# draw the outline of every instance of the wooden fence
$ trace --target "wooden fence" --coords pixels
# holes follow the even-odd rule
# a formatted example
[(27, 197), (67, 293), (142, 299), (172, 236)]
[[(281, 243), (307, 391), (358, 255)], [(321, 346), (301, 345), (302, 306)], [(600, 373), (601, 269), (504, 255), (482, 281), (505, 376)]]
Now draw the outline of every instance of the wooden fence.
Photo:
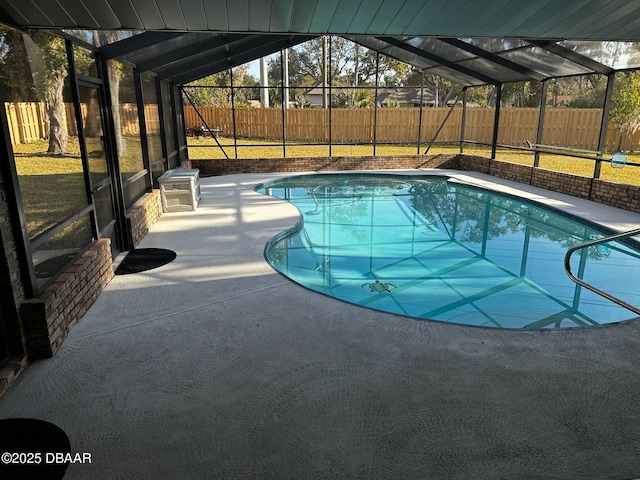
[[(374, 115), (377, 128), (375, 132), (376, 142), (417, 142), (420, 126), (420, 108), (344, 109), (290, 109), (285, 111), (284, 117), (287, 141), (328, 142), (330, 133), (331, 142), (373, 143), (374, 135)], [(545, 115), (542, 144), (547, 145), (593, 150), (597, 148), (602, 113), (602, 109), (547, 108)], [(235, 110), (235, 132), (238, 137), (273, 140), (282, 140), (283, 114), (281, 108), (240, 108)], [(502, 108), (500, 114), (498, 144), (524, 146), (526, 139), (535, 142), (539, 112), (537, 108)], [(466, 115), (465, 140), (491, 144), (493, 136), (494, 108), (468, 108)], [(234, 132), (233, 109), (226, 107), (198, 107), (199, 111), (209, 127), (218, 129), (231, 137)], [(448, 113), (449, 108), (423, 108), (420, 141), (427, 142), (433, 138)], [(438, 141), (456, 142), (460, 140), (462, 109), (456, 107), (437, 137)], [(185, 106), (185, 123), (187, 129), (201, 126), (203, 122), (191, 106)], [(617, 150), (620, 132), (613, 125), (609, 125), (606, 140), (606, 150)], [(623, 137), (622, 148), (626, 150), (637, 150), (640, 143), (640, 131), (633, 135)]]
[[(4, 103), (7, 114), (12, 145), (32, 142), (48, 138), (47, 121), (44, 103), (32, 102), (20, 102), (18, 103)], [(137, 105), (128, 103), (122, 103), (119, 108), (120, 122), (122, 135), (134, 135), (140, 133)], [(160, 119), (157, 105), (145, 105), (145, 112), (146, 128), (149, 133), (160, 133)], [(72, 136), (77, 136), (77, 126), (73, 104), (65, 103), (65, 117), (68, 134)], [(87, 104), (82, 104), (83, 115), (87, 113)]]
[[(448, 108), (424, 108), (420, 120), (420, 108), (343, 109), (290, 109), (283, 112), (281, 108), (237, 108), (235, 112), (235, 132), (238, 137), (269, 140), (281, 140), (284, 118), (287, 141), (334, 143), (372, 143), (374, 139), (379, 143), (394, 142), (414, 143), (419, 139), (424, 143), (432, 139), (448, 113)], [(547, 108), (546, 113), (542, 144), (591, 150), (596, 150), (602, 113), (602, 109)], [(5, 103), (12, 144), (32, 142), (47, 137), (46, 114), (42, 103)], [(535, 141), (538, 121), (538, 108), (502, 108), (500, 114), (498, 144), (522, 146), (526, 140)], [(492, 143), (494, 116), (493, 108), (467, 108), (464, 140), (486, 143)], [(231, 107), (201, 107), (197, 109), (210, 127), (220, 129), (224, 135), (232, 136), (234, 132), (234, 117)], [(123, 136), (140, 133), (136, 104), (121, 104), (119, 111)], [(438, 136), (437, 141), (456, 142), (460, 140), (460, 128), (463, 109), (455, 108)], [(145, 111), (148, 132), (159, 132), (159, 124), (157, 105), (147, 105)], [(188, 130), (203, 123), (192, 106), (185, 106), (185, 125)], [(618, 147), (619, 132), (613, 125), (609, 125), (606, 141), (606, 150), (613, 151)], [(640, 143), (640, 131), (633, 135), (623, 137), (622, 148), (626, 150), (637, 150)], [(70, 135), (77, 135), (73, 105), (66, 104), (67, 127)]]

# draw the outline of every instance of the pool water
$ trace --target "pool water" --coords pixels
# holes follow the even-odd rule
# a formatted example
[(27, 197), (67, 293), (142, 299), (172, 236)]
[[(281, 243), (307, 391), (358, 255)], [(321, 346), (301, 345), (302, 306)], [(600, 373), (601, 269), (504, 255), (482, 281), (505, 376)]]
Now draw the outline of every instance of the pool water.
[[(633, 313), (572, 282), (564, 272), (563, 261), (567, 248), (580, 242), (605, 236), (609, 233), (519, 198), (512, 198), (452, 181), (446, 177), (367, 174), (319, 174), (286, 178), (259, 185), (256, 191), (284, 199), (297, 206), (303, 216), (299, 226), (271, 240), (266, 250), (266, 257), (273, 267), (292, 280), (315, 291), (362, 306), (417, 318), (485, 327), (535, 329), (581, 327), (622, 321), (635, 317)], [(635, 281), (640, 264), (640, 252), (625, 243), (611, 242), (577, 251), (572, 258), (572, 270), (579, 277), (634, 305), (640, 305), (640, 295)]]

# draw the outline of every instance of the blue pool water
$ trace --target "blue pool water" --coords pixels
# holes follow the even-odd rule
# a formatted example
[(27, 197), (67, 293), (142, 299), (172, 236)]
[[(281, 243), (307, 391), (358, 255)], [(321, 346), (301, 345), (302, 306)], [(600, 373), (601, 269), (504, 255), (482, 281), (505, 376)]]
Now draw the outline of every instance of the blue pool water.
[[(286, 178), (259, 185), (256, 191), (290, 201), (301, 211), (302, 219), (298, 227), (277, 237), (267, 246), (266, 257), (273, 267), (289, 278), (315, 291), (362, 306), (417, 318), (486, 327), (535, 329), (581, 327), (622, 321), (635, 317), (633, 313), (573, 283), (565, 274), (563, 260), (568, 247), (584, 241), (604, 237), (607, 233), (522, 199), (509, 197), (451, 181), (445, 177), (349, 174), (345, 175), (320, 174)], [(625, 243), (611, 242), (575, 252), (571, 269), (581, 278), (615, 295), (633, 305), (640, 305), (640, 289), (636, 288), (636, 273), (640, 268), (640, 252)]]

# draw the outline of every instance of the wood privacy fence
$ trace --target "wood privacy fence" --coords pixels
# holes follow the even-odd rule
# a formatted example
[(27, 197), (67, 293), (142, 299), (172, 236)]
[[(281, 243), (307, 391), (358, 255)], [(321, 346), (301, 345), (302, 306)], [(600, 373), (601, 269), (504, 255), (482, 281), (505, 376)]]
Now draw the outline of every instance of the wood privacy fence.
[[(374, 139), (378, 143), (406, 142), (410, 143), (430, 141), (449, 112), (449, 108), (424, 108), (420, 119), (420, 108), (334, 109), (290, 109), (284, 111), (286, 139), (290, 141), (331, 143), (372, 143)], [(542, 144), (581, 149), (596, 150), (602, 113), (602, 109), (547, 108), (546, 113)], [(12, 144), (27, 143), (47, 137), (46, 113), (42, 102), (5, 103)], [(235, 132), (238, 137), (282, 141), (283, 110), (279, 108), (237, 108), (235, 112)], [(523, 147), (525, 140), (535, 141), (538, 119), (538, 108), (502, 108), (500, 114), (498, 144)], [(491, 144), (494, 120), (494, 108), (467, 108), (464, 140)], [(198, 107), (199, 111), (209, 127), (220, 129), (223, 135), (232, 136), (234, 132), (234, 117), (231, 107)], [(456, 142), (460, 140), (462, 108), (455, 108), (438, 136), (437, 141)], [(136, 104), (121, 104), (119, 110), (123, 135), (131, 135), (140, 133)], [(149, 132), (159, 132), (158, 105), (146, 105), (145, 118)], [(186, 130), (203, 125), (202, 121), (192, 106), (184, 106)], [(606, 150), (612, 151), (618, 148), (619, 132), (613, 125), (609, 125), (606, 140)], [(622, 149), (637, 150), (640, 143), (640, 132), (623, 136)], [(67, 129), (70, 135), (77, 135), (73, 104), (66, 104)], [(87, 106), (82, 105), (85, 114)]]
[[(432, 139), (449, 112), (449, 108), (423, 108), (420, 122), (420, 108), (333, 109), (289, 109), (284, 112), (286, 139), (292, 141), (328, 143), (330, 134), (331, 142), (373, 143), (374, 137), (374, 119), (376, 124), (375, 139), (377, 143), (394, 142), (416, 143), (420, 132), (420, 142), (426, 143)], [(547, 145), (592, 150), (597, 148), (602, 113), (602, 109), (547, 108), (545, 115), (542, 144)], [(240, 108), (235, 110), (235, 133), (239, 137), (282, 141), (283, 111), (279, 108)], [(539, 113), (537, 108), (503, 108), (500, 113), (498, 144), (523, 147), (526, 139), (535, 143)], [(464, 140), (492, 144), (494, 119), (494, 108), (467, 108)], [(234, 121), (232, 109), (227, 107), (199, 107), (198, 111), (209, 127), (221, 130), (224, 135), (232, 136), (234, 132)], [(458, 142), (461, 137), (462, 108), (455, 108), (437, 137), (437, 141)], [(202, 126), (203, 122), (192, 106), (184, 106), (186, 129)], [(612, 151), (618, 148), (619, 132), (617, 128), (610, 124), (607, 132), (606, 149)], [(640, 132), (623, 137), (622, 148), (626, 150), (637, 150), (640, 143)]]
[[(37, 102), (18, 102), (14, 103), (4, 103), (7, 114), (12, 145), (32, 142), (43, 139), (48, 138), (47, 118), (44, 104)], [(119, 105), (120, 123), (122, 135), (134, 135), (140, 133), (137, 105), (128, 103)], [(158, 133), (160, 128), (159, 114), (157, 105), (145, 105), (145, 113), (146, 125), (148, 133)], [(77, 126), (73, 104), (65, 103), (65, 116), (68, 134), (73, 136), (77, 136)], [(88, 105), (82, 104), (83, 115), (87, 113)]]

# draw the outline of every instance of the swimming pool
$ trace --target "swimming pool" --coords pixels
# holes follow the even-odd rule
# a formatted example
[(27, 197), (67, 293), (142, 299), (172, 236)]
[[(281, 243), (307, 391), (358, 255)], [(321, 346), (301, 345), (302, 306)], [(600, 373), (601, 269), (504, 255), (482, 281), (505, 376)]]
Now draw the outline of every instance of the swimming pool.
[[(275, 269), (294, 281), (315, 291), (362, 306), (417, 318), (485, 327), (531, 329), (583, 327), (635, 319), (635, 314), (572, 282), (565, 273), (562, 262), (568, 248), (584, 241), (604, 237), (610, 232), (522, 199), (502, 195), (438, 176), (405, 176), (386, 174), (314, 174), (274, 180), (257, 186), (256, 191), (289, 201), (301, 211), (302, 219), (296, 227), (276, 237), (266, 246), (266, 258)], [(580, 278), (614, 294), (632, 305), (640, 305), (636, 279), (640, 263), (640, 253), (633, 243), (610, 242), (578, 251), (572, 256), (572, 271)]]

